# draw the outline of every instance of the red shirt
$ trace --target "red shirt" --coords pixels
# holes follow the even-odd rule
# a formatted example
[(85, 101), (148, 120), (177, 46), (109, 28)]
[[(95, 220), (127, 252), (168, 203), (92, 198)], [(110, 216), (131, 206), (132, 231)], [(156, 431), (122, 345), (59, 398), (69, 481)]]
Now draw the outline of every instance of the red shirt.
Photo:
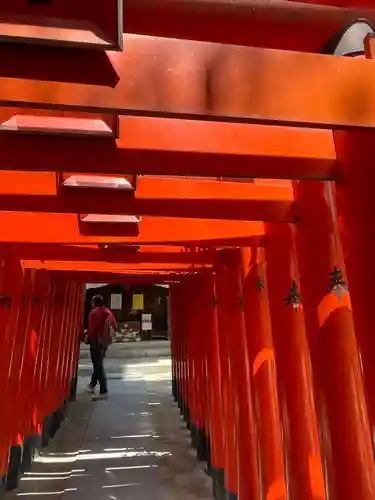
[(112, 313), (108, 308), (104, 307), (93, 308), (89, 314), (88, 321), (88, 340), (96, 340), (100, 338), (104, 331), (107, 319), (109, 320), (113, 329), (116, 330), (117, 324), (115, 319)]

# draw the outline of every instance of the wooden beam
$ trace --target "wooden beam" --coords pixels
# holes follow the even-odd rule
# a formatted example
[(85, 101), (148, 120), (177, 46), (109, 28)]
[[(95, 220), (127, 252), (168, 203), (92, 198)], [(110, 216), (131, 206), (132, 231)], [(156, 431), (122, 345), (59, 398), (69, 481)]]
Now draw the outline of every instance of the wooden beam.
[(210, 180), (144, 177), (139, 180), (136, 194), (118, 191), (110, 191), (105, 189), (65, 188), (57, 192), (55, 175), (51, 173), (7, 172), (0, 172), (0, 210), (60, 213), (83, 213), (174, 217), (269, 221), (295, 221), (293, 191), (287, 187), (260, 186), (250, 183), (244, 183)]
[(6, 131), (14, 133), (36, 135), (55, 135), (93, 137), (106, 137), (110, 139), (114, 139), (118, 137), (119, 131), (119, 122), (118, 115), (83, 113), (73, 111), (51, 110), (23, 108), (18, 108), (0, 107), (0, 132)]
[(27, 243), (91, 244), (96, 243), (119, 243), (132, 245), (145, 244), (169, 244), (187, 246), (205, 244), (219, 241), (222, 245), (226, 242), (244, 238), (250, 240), (254, 237), (256, 242), (263, 237), (264, 231), (263, 223), (259, 222), (227, 221), (217, 221), (209, 219), (185, 219), (144, 217), (140, 225), (140, 234), (136, 237), (87, 236), (80, 233), (77, 215), (65, 214), (59, 214), (23, 212), (6, 212), (1, 214), (0, 221), (0, 242)]
[[(364, 12), (362, 17), (366, 17), (366, 14), (371, 15), (373, 11), (374, 4), (373, 4), (372, 0), (298, 0), (298, 2), (306, 4), (313, 4), (313, 6), (329, 6), (338, 7), (342, 10), (347, 9), (358, 9), (356, 8), (365, 9), (373, 9), (366, 12)], [(289, 0), (294, 2), (297, 0)]]
[[(0, 101), (3, 105), (66, 109), (94, 112), (110, 112), (148, 116), (315, 127), (340, 129), (375, 126), (375, 94), (373, 87), (375, 68), (372, 61), (358, 59), (273, 50), (131, 35), (125, 35), (124, 42), (127, 49), (123, 52), (106, 52), (119, 80), (115, 86), (86, 85), (48, 81), (7, 76), (6, 58), (0, 69)], [(22, 58), (38, 58), (33, 47), (23, 47), (17, 60), (18, 67), (22, 67)], [(59, 64), (57, 54), (50, 64)]]
[(20, 196), (4, 195), (0, 196), (0, 210), (9, 211), (27, 212), (27, 211), (71, 214), (80, 213), (93, 213), (97, 214), (155, 216), (183, 218), (229, 220), (256, 221), (294, 222), (297, 216), (292, 202), (287, 201), (237, 200), (178, 200), (169, 199), (163, 200), (154, 199), (148, 200), (129, 199), (123, 198), (120, 202), (118, 196), (111, 197), (110, 193), (93, 198), (84, 197), (80, 199), (78, 193), (56, 196), (44, 196), (26, 195)]
[(114, 263), (95, 261), (58, 261), (22, 260), (24, 268), (45, 269), (51, 271), (100, 272), (110, 272), (112, 273), (141, 275), (151, 273), (177, 273), (190, 272), (195, 270), (199, 270), (200, 267), (193, 264), (171, 263), (144, 263), (140, 264), (124, 263)]
[(47, 46), (47, 50), (51, 47), (59, 46), (100, 50), (113, 48), (119, 50), (122, 42), (121, 37), (123, 30), (123, 0), (108, 0), (104, 3), (87, 0), (82, 0), (78, 3), (74, 0), (65, 0), (61, 2), (42, 1), (36, 2), (26, 2), (22, 0), (2, 0), (0, 16), (0, 42), (33, 43)]
[(148, 263), (165, 264), (173, 263), (176, 264), (211, 264), (215, 261), (216, 251), (205, 251), (193, 252), (183, 251), (178, 252), (174, 251), (170, 247), (169, 251), (147, 251), (131, 252), (124, 249), (103, 249), (96, 247), (89, 247), (65, 245), (20, 244), (16, 245), (8, 244), (6, 248), (8, 252), (22, 260), (57, 261), (75, 261), (125, 263), (140, 264)]
[[(372, 0), (303, 0), (298, 2), (287, 0), (282, 0), (269, 2), (256, 0), (221, 0), (217, 1), (205, 0), (163, 0), (125, 0), (124, 5), (124, 21), (127, 32), (147, 35), (198, 40), (230, 44), (254, 46), (309, 52), (319, 52), (324, 44), (338, 31), (359, 18), (375, 21), (374, 5)], [(346, 7), (340, 9), (333, 6)]]
[[(104, 49), (121, 47), (121, 36), (124, 24), (127, 32), (177, 38), (183, 38), (244, 45), (269, 47), (305, 51), (319, 51), (321, 44), (337, 30), (350, 23), (353, 19), (364, 18), (374, 19), (374, 11), (363, 11), (364, 6), (371, 10), (373, 6), (372, 0), (307, 0), (296, 2), (281, 0), (274, 2), (261, 2), (257, 0), (218, 0), (144, 0), (108, 1), (102, 4), (81, 0), (78, 6), (76, 0), (68, 0), (32, 6), (23, 0), (2, 0), (2, 8), (0, 18), (0, 40), (7, 41), (73, 47)], [(345, 9), (336, 9), (331, 6), (345, 7)]]
[(88, 271), (84, 272), (70, 271), (48, 271), (52, 275), (58, 276), (62, 274), (67, 278), (77, 280), (83, 283), (101, 283), (105, 284), (110, 283), (115, 283), (128, 285), (135, 284), (167, 284), (176, 281), (184, 280), (185, 276), (189, 276), (189, 273), (185, 274), (167, 273), (150, 273), (142, 275), (137, 275), (116, 273)]
[(337, 174), (336, 155), (332, 132), (327, 130), (214, 122), (123, 116), (120, 120), (120, 138), (116, 141), (53, 137), (0, 134), (0, 166), (1, 170), (70, 171), (80, 173), (97, 173), (120, 174), (126, 173), (143, 174), (181, 175), (254, 178), (333, 179)]

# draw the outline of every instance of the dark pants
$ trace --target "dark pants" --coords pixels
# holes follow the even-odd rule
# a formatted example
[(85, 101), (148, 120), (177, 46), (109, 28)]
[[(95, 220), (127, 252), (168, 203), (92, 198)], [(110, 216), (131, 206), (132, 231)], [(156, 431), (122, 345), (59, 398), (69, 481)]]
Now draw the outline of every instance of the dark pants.
[(99, 381), (100, 387), (100, 394), (107, 394), (107, 381), (103, 363), (106, 354), (107, 348), (98, 344), (92, 344), (90, 348), (91, 359), (93, 364), (93, 372), (90, 384), (94, 389)]

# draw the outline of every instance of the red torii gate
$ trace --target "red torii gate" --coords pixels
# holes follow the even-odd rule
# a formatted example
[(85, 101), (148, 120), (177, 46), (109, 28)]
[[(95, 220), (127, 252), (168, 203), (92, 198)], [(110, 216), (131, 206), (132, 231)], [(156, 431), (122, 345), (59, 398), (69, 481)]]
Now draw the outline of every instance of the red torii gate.
[[(59, 422), (77, 356), (75, 345), (82, 308), (82, 283), (90, 279), (108, 282), (125, 281), (171, 283), (174, 394), (190, 426), (200, 458), (207, 458), (207, 437), (210, 445), (210, 469), (217, 494), (225, 490), (229, 498), (279, 500), (289, 498), (316, 500), (372, 499), (375, 483), (372, 437), (375, 417), (372, 317), (372, 282), (375, 278), (372, 197), (375, 112), (373, 50), (372, 26), (375, 14), (370, 1), (294, 1), (230, 0), (133, 0), (109, 2), (105, 9), (97, 3), (85, 14), (72, 2), (30, 6), (8, 0), (0, 17), (0, 40), (16, 44), (0, 44), (0, 130), (0, 244), (0, 286), (3, 353), (14, 352), (0, 370), (10, 402), (0, 422), (5, 431), (0, 447), (2, 475), (7, 473), (8, 487), (14, 486), (24, 444), (23, 467), (28, 465), (37, 435), (48, 441), (50, 421)], [(131, 182), (129, 192), (63, 187), (63, 180), (77, 174), (114, 174)], [(356, 41), (341, 54), (355, 54), (363, 49), (368, 59), (332, 57), (341, 35), (356, 20), (363, 19)], [(229, 178), (225, 180), (159, 178), (154, 175)], [(34, 400), (19, 385), (30, 379), (35, 390)], [(45, 371), (60, 359), (64, 368), (58, 373)], [(119, 216), (143, 216), (120, 223), (114, 220)], [(84, 222), (79, 217), (86, 214), (103, 222)], [(54, 15), (68, 23), (57, 26), (50, 22)], [(198, 318), (204, 326), (205, 337), (198, 335)], [(260, 182), (256, 178), (293, 180)]]

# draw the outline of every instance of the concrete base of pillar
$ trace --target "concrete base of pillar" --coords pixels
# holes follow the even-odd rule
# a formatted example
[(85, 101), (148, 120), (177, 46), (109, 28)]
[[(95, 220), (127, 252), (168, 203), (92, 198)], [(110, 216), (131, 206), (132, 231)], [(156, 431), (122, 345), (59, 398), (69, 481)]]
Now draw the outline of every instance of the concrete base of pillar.
[(179, 401), (178, 400), (177, 382), (175, 378), (176, 377), (172, 377), (172, 394), (175, 402)]
[(16, 445), (11, 447), (9, 457), (9, 461), (8, 472), (6, 478), (6, 483), (5, 487), (7, 491), (16, 489), (18, 487), (20, 479), (23, 450), (23, 445)]
[(195, 442), (195, 446), (197, 450), (197, 456), (200, 461), (204, 461), (209, 462), (209, 443), (207, 438), (206, 435), (205, 429), (201, 429), (197, 428), (196, 431)]
[(226, 492), (224, 484), (224, 469), (212, 467), (211, 465), (210, 470), (210, 475), (212, 479), (213, 484), (213, 488), (214, 498), (217, 500), (227, 500)]
[(31, 435), (25, 437), (23, 447), (22, 459), (21, 464), (21, 473), (29, 472), (31, 470), (32, 464), (40, 446), (41, 436), (39, 435)]
[(67, 412), (67, 403), (65, 400), (62, 405), (54, 412), (52, 416), (51, 431), (51, 437), (53, 438), (56, 433), (59, 429), (61, 425), (61, 423), (65, 420)]
[(71, 382), (70, 386), (70, 390), (69, 401), (74, 402), (76, 401), (77, 389), (78, 378), (76, 373), (72, 379)]
[(188, 426), (189, 431), (190, 429), (191, 437), (191, 443), (194, 448), (197, 449), (197, 429), (195, 425), (196, 424), (190, 423), (190, 426)]
[(5, 498), (6, 486), (6, 476), (2, 476), (1, 478), (0, 476), (0, 499), (1, 499)]
[(184, 412), (183, 414), (184, 420), (186, 424), (188, 429), (191, 431), (191, 426), (190, 413), (190, 409), (188, 407), (184, 406)]
[(51, 438), (51, 434), (53, 418), (53, 415), (49, 415), (44, 418), (42, 433), (42, 448), (46, 447), (48, 445)]
[(226, 489), (225, 491), (225, 500), (237, 500), (238, 498), (238, 494), (236, 493), (228, 492)]

